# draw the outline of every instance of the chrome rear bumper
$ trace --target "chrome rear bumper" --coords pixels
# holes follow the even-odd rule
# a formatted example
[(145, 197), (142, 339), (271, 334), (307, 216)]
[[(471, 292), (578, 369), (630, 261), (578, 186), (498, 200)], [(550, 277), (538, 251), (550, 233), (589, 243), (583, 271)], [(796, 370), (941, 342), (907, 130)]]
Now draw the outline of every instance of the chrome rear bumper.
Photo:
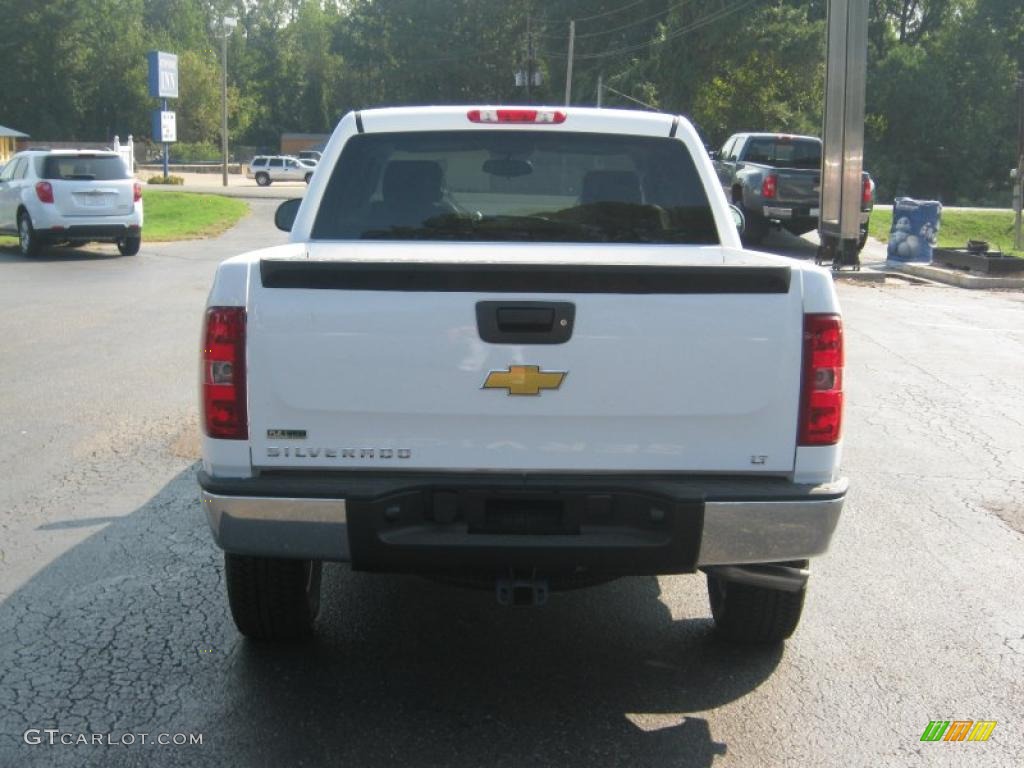
[[(704, 500), (702, 518), (692, 516), (693, 501), (684, 502), (690, 511), (673, 535), (698, 539), (695, 559), (678, 563), (679, 570), (670, 569), (658, 572), (687, 572), (698, 567), (778, 562), (807, 559), (825, 553), (837, 524), (845, 498), (847, 483), (843, 480), (829, 486), (805, 487), (796, 499)], [(224, 550), (239, 554), (351, 562), (349, 503), (343, 498), (300, 498), (292, 496), (254, 496), (202, 491), (202, 501), (215, 542)], [(536, 550), (550, 551), (552, 545), (572, 551), (617, 550), (634, 543), (636, 572), (643, 573), (644, 558), (666, 543), (658, 538), (658, 526), (632, 528), (611, 538), (597, 526), (584, 525), (576, 535), (481, 534), (467, 530), (465, 525), (436, 522), (431, 514), (425, 520), (388, 530), (386, 521), (372, 523), (376, 527), (367, 533), (364, 522), (360, 536), (381, 539), (381, 547), (415, 552), (419, 563), (431, 546), (468, 555), (478, 548), (520, 553)], [(668, 520), (666, 536), (672, 533), (673, 521)], [(651, 513), (674, 514), (652, 508)], [(388, 513), (387, 507), (381, 507), (384, 518)]]

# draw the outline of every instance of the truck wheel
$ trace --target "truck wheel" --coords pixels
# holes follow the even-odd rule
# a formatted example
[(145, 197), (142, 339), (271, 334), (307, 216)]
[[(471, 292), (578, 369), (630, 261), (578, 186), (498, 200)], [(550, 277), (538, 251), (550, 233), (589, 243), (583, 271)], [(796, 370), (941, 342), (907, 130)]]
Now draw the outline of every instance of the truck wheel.
[(128, 236), (116, 242), (117, 247), (122, 256), (132, 256), (137, 255), (141, 247), (141, 236)]
[(31, 218), (27, 211), (22, 211), (18, 216), (18, 226), (19, 248), (22, 255), (29, 258), (37, 256), (41, 254), (43, 249), (43, 245), (32, 224)]
[(865, 246), (868, 238), (867, 232), (863, 232), (859, 237), (857, 245), (857, 252), (860, 253)]
[[(746, 644), (775, 644), (791, 636), (800, 620), (806, 592), (806, 588), (797, 592), (786, 591), (728, 581), (708, 572), (707, 577), (709, 600), (717, 630), (721, 635), (729, 640)], [(804, 560), (799, 567), (807, 567)]]
[(262, 187), (269, 186), (271, 182), (269, 175), (266, 173), (260, 172), (255, 175), (255, 179), (258, 185)]
[(300, 640), (310, 636), (319, 610), (322, 561), (267, 558), (225, 553), (225, 577), (230, 608), (236, 626), (242, 634), (255, 640), (284, 641)]
[(744, 210), (745, 225), (744, 231), (741, 235), (741, 241), (746, 246), (756, 246), (761, 244), (768, 232), (768, 222), (759, 216), (751, 214)]

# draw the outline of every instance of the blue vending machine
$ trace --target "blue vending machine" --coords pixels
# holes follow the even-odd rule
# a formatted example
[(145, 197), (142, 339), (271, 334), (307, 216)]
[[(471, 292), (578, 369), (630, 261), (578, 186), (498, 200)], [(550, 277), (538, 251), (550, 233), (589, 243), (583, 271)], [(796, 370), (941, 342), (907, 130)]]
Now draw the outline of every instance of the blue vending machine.
[(932, 263), (932, 249), (936, 244), (940, 226), (942, 205), (937, 201), (921, 201), (910, 198), (896, 198), (893, 208), (893, 219), (888, 242), (887, 260), (897, 262)]

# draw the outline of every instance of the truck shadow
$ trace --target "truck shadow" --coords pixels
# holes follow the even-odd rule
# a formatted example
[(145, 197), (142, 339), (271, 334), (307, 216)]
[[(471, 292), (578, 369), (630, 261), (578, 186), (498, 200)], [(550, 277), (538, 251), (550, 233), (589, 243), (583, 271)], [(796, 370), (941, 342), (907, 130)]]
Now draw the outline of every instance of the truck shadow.
[(784, 229), (776, 229), (772, 228), (761, 243), (752, 249), (759, 251), (780, 255), (802, 260), (813, 261), (817, 252), (817, 241), (794, 235)]
[[(555, 593), (546, 607), (526, 609), (500, 608), (490, 593), (461, 590), (414, 577), (361, 574), (336, 564), (325, 568), (323, 613), (316, 639), (304, 645), (274, 646), (241, 640), (230, 620), (223, 590), (223, 567), (199, 508), (193, 467), (177, 476), (141, 508), (108, 524), (49, 564), (0, 604), (0, 765), (380, 765), (644, 765), (709, 766), (728, 751), (698, 714), (736, 700), (758, 687), (780, 663), (782, 648), (751, 650), (725, 645), (713, 637), (699, 578), (632, 578), (577, 592)], [(27, 728), (55, 728), (74, 733), (202, 733), (201, 747), (27, 746), (21, 737)], [(667, 583), (677, 616), (682, 605), (697, 616), (676, 619), (660, 598)], [(39, 532), (75, 529), (56, 521)]]
[[(232, 674), (232, 719), (251, 724), (257, 740), (244, 746), (252, 758), (270, 754), (274, 763), (299, 755), (310, 762), (327, 755), (330, 763), (376, 765), (402, 755), (398, 762), (434, 765), (513, 765), (529, 762), (567, 766), (628, 765), (709, 766), (728, 746), (713, 739), (707, 720), (690, 715), (739, 699), (766, 679), (781, 659), (781, 648), (751, 651), (719, 643), (704, 616), (673, 621), (655, 577), (633, 578), (577, 592), (555, 594), (544, 608), (502, 609), (489, 593), (457, 591), (421, 579), (354, 574), (335, 567), (326, 578), (324, 626), (312, 645), (285, 649), (247, 642), (240, 647)], [(283, 731), (306, 733), (299, 744), (281, 744), (275, 736)], [(704, 588), (700, 580), (684, 582), (697, 591)]]

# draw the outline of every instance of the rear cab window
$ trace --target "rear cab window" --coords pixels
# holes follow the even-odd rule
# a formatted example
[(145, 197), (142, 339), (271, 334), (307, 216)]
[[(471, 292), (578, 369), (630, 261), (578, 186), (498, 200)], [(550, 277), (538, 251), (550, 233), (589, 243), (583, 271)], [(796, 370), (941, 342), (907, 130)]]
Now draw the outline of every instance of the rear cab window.
[(744, 152), (744, 159), (750, 162), (769, 165), (779, 168), (804, 169), (819, 169), (821, 165), (821, 143), (813, 139), (781, 137), (754, 137), (749, 140)]
[(311, 232), (313, 240), (446, 240), (465, 241), (683, 244), (719, 244), (719, 239), (711, 208), (689, 150), (677, 139), (611, 134), (498, 130), (359, 134), (348, 139), (329, 180)]
[(734, 137), (728, 140), (719, 153), (719, 159), (723, 161), (728, 161), (735, 160), (735, 156), (733, 153), (733, 147), (738, 143), (738, 138)]
[(37, 172), (40, 178), (50, 180), (117, 180), (130, 178), (123, 160), (117, 155), (48, 155), (37, 159)]

